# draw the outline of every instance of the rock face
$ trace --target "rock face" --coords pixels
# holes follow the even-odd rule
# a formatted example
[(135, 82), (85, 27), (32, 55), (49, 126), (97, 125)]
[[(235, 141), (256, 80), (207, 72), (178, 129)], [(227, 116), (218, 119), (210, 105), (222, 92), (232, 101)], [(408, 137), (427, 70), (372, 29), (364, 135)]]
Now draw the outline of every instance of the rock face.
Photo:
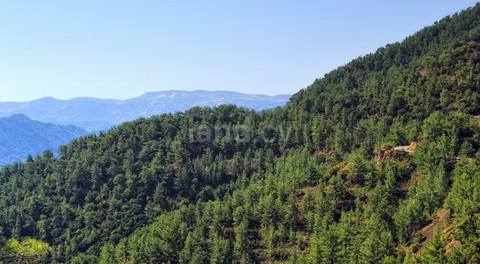
[(87, 98), (76, 98), (69, 100), (59, 100), (49, 97), (29, 102), (8, 102), (0, 103), (0, 117), (5, 117), (21, 113), (35, 120), (64, 125), (73, 125), (84, 128), (88, 131), (94, 131), (105, 130), (115, 125), (142, 117), (148, 117), (159, 114), (178, 111), (183, 111), (195, 106), (208, 106), (213, 107), (222, 104), (232, 104), (257, 110), (262, 110), (274, 108), (278, 106), (284, 106), (289, 99), (291, 95), (282, 95), (270, 96), (258, 94), (255, 95), (224, 91), (209, 92), (200, 90), (194, 91), (183, 91), (169, 90), (171, 91), (151, 92), (132, 99), (122, 100)]
[(403, 151), (408, 153), (412, 153), (416, 147), (417, 145), (417, 143), (415, 142), (411, 142), (410, 145), (406, 146), (400, 146), (394, 147), (394, 150), (399, 151)]
[(29, 154), (35, 155), (47, 150), (51, 150), (55, 154), (57, 149), (60, 145), (68, 143), (72, 139), (88, 134), (86, 130), (71, 125), (66, 126), (50, 124), (32, 120), (22, 114), (17, 114), (7, 118), (0, 118), (0, 166), (13, 162), (25, 160)]

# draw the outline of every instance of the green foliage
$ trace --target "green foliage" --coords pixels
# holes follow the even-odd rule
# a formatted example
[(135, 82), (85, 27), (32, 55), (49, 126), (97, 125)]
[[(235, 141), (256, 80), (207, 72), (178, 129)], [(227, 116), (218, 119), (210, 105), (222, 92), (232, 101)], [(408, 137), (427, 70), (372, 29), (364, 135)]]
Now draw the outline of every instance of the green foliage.
[(426, 247), (425, 252), (422, 257), (422, 263), (447, 263), (446, 251), (444, 246), (440, 238), (438, 231), (436, 231), (433, 239), (428, 247)]
[[(125, 123), (107, 132), (77, 139), (60, 148), (61, 159), (46, 153), (24, 162), (5, 166), (0, 172), (0, 234), (7, 237), (41, 239), (52, 245), (51, 263), (286, 263), (353, 263), (480, 262), (480, 200), (480, 169), (475, 156), (480, 147), (480, 124), (477, 120), (480, 109), (480, 46), (477, 42), (480, 22), (480, 4), (472, 8), (444, 19), (399, 43), (388, 45), (374, 53), (357, 59), (317, 80), (309, 87), (295, 94), (285, 108), (257, 112), (229, 105), (212, 108), (193, 108), (183, 113), (167, 114)], [(452, 218), (445, 223), (450, 229), (443, 239), (440, 230), (431, 243), (421, 241), (419, 231), (431, 222), (441, 208), (452, 210)], [(416, 147), (412, 154), (391, 148), (413, 142)], [(457, 246), (448, 253), (444, 247), (454, 240)]]
[(1, 243), (0, 252), (0, 263), (37, 263), (41, 261), (46, 258), (52, 249), (49, 245), (43, 242), (32, 239), (26, 239), (20, 242), (15, 239), (11, 238)]

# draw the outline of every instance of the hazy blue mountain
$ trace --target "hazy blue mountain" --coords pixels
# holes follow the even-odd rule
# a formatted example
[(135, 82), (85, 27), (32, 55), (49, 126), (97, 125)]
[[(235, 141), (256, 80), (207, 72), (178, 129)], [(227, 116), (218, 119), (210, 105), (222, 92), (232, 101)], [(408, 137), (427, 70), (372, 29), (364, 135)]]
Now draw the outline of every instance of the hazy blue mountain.
[(29, 154), (35, 155), (49, 149), (55, 153), (59, 146), (67, 143), (74, 138), (88, 134), (87, 130), (71, 125), (66, 126), (62, 125), (56, 125), (48, 123), (43, 123), (29, 119), (28, 117), (22, 114), (18, 114), (5, 118), (0, 118), (0, 166), (17, 161), (25, 160)]
[(36, 120), (58, 124), (70, 124), (81, 127), (89, 131), (95, 131), (107, 129), (113, 125), (141, 117), (149, 117), (153, 115), (170, 112), (183, 111), (195, 106), (216, 106), (222, 104), (233, 104), (258, 110), (269, 109), (279, 106), (284, 106), (290, 97), (290, 95), (281, 95), (271, 96), (256, 94), (246, 94), (234, 92), (222, 91), (217, 91), (213, 92), (200, 90), (192, 91), (183, 91), (170, 90), (166, 91), (147, 93), (133, 99), (121, 100), (89, 98), (76, 98), (69, 100), (59, 100), (49, 97), (27, 102), (8, 102), (0, 103), (0, 117), (5, 117), (13, 114), (22, 113), (31, 118)]

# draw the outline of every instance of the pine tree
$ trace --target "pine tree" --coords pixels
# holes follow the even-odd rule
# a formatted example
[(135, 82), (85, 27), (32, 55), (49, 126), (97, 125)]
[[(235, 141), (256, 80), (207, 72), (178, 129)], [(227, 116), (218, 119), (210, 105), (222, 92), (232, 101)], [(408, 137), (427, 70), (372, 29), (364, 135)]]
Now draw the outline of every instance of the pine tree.
[(111, 264), (115, 263), (115, 249), (113, 245), (109, 243), (108, 243), (104, 245), (101, 250), (99, 264)]
[(443, 244), (440, 237), (438, 230), (435, 230), (434, 237), (432, 241), (430, 243), (426, 248), (424, 253), (422, 257), (422, 262), (425, 263), (447, 263), (446, 252)]

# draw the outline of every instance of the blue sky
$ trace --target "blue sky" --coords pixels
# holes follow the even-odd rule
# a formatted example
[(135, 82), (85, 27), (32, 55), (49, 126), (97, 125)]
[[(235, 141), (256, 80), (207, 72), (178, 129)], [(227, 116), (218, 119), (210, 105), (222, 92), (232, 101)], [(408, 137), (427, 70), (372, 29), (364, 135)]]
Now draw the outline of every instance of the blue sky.
[(234, 1), (218, 0), (198, 1), (110, 0), (52, 1), (0, 0), (0, 101), (26, 101), (47, 96), (63, 99), (83, 96), (106, 98), (131, 98), (147, 92), (171, 89), (186, 90), (229, 90), (250, 93), (276, 94), (293, 93), (311, 84), (313, 80), (359, 56), (373, 52), (379, 47), (402, 39), (446, 16), (474, 5), (476, 1), (456, 0), (398, 1), (392, 4), (387, 1), (314, 1), (250, 0)]

